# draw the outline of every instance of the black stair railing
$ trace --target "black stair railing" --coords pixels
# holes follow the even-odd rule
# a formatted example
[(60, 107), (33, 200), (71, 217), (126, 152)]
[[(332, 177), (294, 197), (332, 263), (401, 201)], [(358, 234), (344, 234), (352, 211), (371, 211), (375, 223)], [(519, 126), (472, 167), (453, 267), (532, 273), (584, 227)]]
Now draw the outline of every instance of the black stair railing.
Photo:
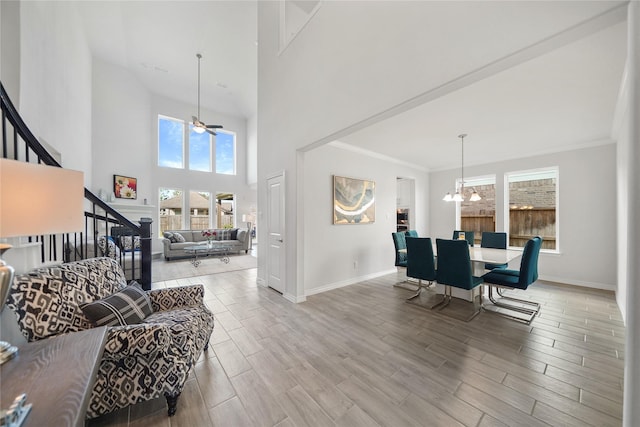
[[(125, 217), (86, 188), (84, 192), (85, 202), (85, 226), (82, 232), (57, 235), (26, 236), (29, 242), (40, 242), (40, 257), (42, 263), (51, 263), (66, 262), (101, 256), (110, 256), (118, 260), (129, 280), (137, 280), (146, 290), (150, 289), (152, 277), (151, 270), (151, 228), (152, 220), (148, 218), (141, 218), (138, 225)], [(0, 92), (2, 116), (2, 157), (15, 160), (61, 167), (61, 165), (34, 136), (18, 113), (0, 81)], [(140, 250), (133, 250), (126, 252), (120, 248), (122, 236), (131, 236), (132, 240), (140, 238)]]

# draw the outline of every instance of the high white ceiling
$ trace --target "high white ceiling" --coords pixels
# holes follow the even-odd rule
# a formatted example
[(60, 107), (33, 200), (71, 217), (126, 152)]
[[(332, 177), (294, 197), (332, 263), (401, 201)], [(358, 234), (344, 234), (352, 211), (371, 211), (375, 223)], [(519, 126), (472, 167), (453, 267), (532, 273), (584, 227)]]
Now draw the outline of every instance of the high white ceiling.
[(197, 101), (197, 62), (196, 53), (202, 53), (201, 72), (201, 107), (220, 112), (248, 118), (255, 114), (257, 107), (257, 5), (255, 1), (86, 1), (76, 3), (82, 18), (92, 54), (99, 59), (128, 68), (153, 93), (195, 105)]
[[(398, 115), (341, 138), (342, 142), (404, 161), (431, 170), (459, 167), (460, 144), (457, 134), (468, 133), (465, 142), (465, 164), (470, 165), (555, 151), (609, 141), (626, 55), (626, 23), (622, 22), (452, 92)], [(88, 1), (77, 3), (92, 52), (97, 58), (130, 69), (151, 92), (195, 105), (197, 98), (197, 52), (203, 54), (201, 102), (203, 108), (248, 118), (257, 113), (257, 1)], [(445, 50), (447, 40), (439, 40)]]
[(614, 114), (626, 58), (626, 23), (623, 22), (501, 72), (408, 111), (380, 122), (340, 139), (340, 141), (405, 161), (432, 170), (460, 167), (460, 133), (467, 133), (465, 140), (465, 165), (478, 164), (564, 150), (576, 147), (610, 142)]

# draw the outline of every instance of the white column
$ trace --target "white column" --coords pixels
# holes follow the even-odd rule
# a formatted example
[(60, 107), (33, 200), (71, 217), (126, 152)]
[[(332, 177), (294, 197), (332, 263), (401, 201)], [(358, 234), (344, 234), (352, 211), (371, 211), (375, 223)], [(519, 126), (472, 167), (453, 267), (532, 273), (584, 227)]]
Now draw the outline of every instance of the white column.
[(628, 207), (628, 237), (627, 289), (625, 361), (623, 426), (630, 427), (640, 425), (640, 281), (640, 224), (638, 220), (640, 216), (640, 4), (633, 0), (628, 7), (628, 62), (629, 100), (628, 108), (629, 114), (628, 127), (629, 142), (627, 163)]

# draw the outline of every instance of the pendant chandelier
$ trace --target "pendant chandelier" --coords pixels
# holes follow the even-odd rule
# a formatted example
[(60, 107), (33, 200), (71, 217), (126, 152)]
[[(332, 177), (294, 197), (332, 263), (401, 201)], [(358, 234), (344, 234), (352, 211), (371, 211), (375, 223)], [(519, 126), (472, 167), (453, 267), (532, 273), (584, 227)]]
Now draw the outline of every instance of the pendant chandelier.
[[(448, 202), (451, 201), (460, 202), (464, 201), (464, 139), (468, 134), (461, 134), (457, 136), (461, 139), (461, 173), (460, 188), (456, 190), (455, 195), (454, 193), (453, 197), (449, 191), (444, 197), (443, 200)], [(469, 201), (475, 201), (482, 200), (480, 196), (473, 187)]]

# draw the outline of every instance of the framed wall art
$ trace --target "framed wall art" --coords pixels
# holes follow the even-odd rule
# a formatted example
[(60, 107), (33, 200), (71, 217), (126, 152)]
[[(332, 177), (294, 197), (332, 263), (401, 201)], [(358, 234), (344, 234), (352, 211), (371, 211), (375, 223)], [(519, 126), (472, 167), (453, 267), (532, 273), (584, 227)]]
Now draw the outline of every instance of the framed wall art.
[(135, 178), (118, 175), (114, 175), (114, 193), (116, 198), (129, 199), (137, 199), (137, 179)]
[(366, 224), (375, 222), (375, 182), (367, 180), (345, 177), (334, 175), (333, 184), (333, 224)]

